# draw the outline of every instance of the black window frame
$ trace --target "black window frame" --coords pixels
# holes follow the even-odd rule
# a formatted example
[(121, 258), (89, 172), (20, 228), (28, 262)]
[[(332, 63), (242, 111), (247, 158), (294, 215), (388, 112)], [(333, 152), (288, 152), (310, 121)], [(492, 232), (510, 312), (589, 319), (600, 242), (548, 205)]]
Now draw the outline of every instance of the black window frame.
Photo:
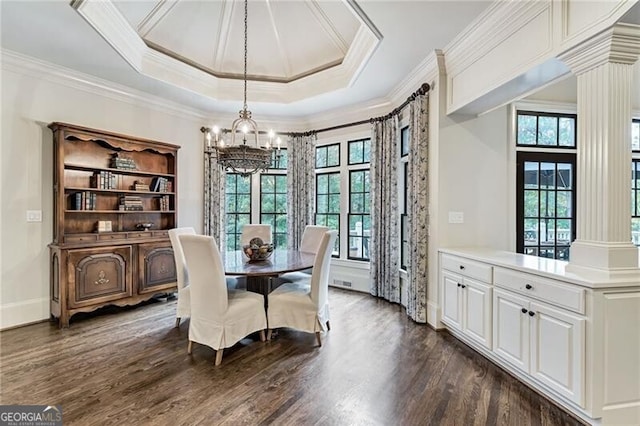
[[(233, 173), (227, 172), (225, 177), (226, 181), (225, 192), (225, 239), (226, 251), (241, 249), (240, 239), (242, 231), (242, 226), (239, 226), (239, 216), (244, 215), (248, 216), (248, 223), (251, 223), (252, 211), (252, 192), (251, 177), (237, 173)], [(238, 212), (237, 209), (238, 204), (237, 199), (238, 178), (248, 179), (249, 193), (240, 193), (240, 195), (249, 195), (249, 212)], [(232, 194), (236, 196), (235, 207), (235, 211), (229, 211), (227, 207), (228, 205), (228, 196)], [(228, 232), (228, 222), (231, 216), (233, 216), (235, 232), (231, 233)], [(229, 192), (229, 177), (235, 177), (234, 183), (235, 191), (233, 192)], [(234, 247), (229, 247), (229, 235), (235, 235), (234, 243)]]
[[(327, 145), (316, 146), (316, 158), (315, 169), (323, 169), (335, 167), (339, 167), (341, 163), (341, 152), (340, 145), (339, 141), (338, 143), (327, 144)], [(329, 165), (328, 162), (328, 155), (329, 148), (334, 148), (332, 147), (337, 147), (337, 153), (338, 155), (337, 160), (337, 164), (333, 164)], [(325, 153), (325, 165), (322, 166), (318, 166), (317, 159), (318, 157), (317, 152), (324, 149)]]
[[(263, 210), (263, 197), (265, 194), (274, 196), (274, 210), (277, 204), (276, 201), (276, 195), (287, 195), (286, 183), (287, 175), (280, 173), (261, 173), (259, 180), (259, 205), (260, 211), (259, 220), (261, 224), (270, 224), (272, 228), (272, 241), (275, 248), (287, 248), (287, 236), (286, 225), (284, 232), (278, 232), (277, 229), (278, 216), (284, 216), (287, 221), (286, 201), (285, 204), (285, 212), (268, 212)], [(269, 177), (274, 176), (274, 192), (263, 192), (263, 177)], [(278, 186), (277, 182), (278, 178), (284, 178), (285, 182), (284, 186), (285, 188), (284, 192), (277, 192)], [(283, 242), (284, 246), (278, 244), (279, 236), (284, 236)], [(264, 215), (273, 215), (273, 220), (265, 220)]]
[[(407, 125), (401, 129), (400, 136), (400, 150), (401, 158), (404, 157), (408, 156), (410, 148), (410, 140), (409, 142), (410, 134), (410, 126)], [(405, 136), (407, 141), (406, 148), (406, 152), (405, 149)]]
[[(516, 129), (515, 133), (516, 137), (516, 146), (520, 148), (541, 148), (553, 150), (559, 149), (566, 150), (574, 150), (577, 146), (577, 114), (567, 113), (546, 112), (522, 110), (517, 110), (516, 117)], [(540, 117), (553, 117), (558, 118), (556, 129), (556, 145), (544, 145), (538, 143), (539, 135), (538, 130), (539, 126), (538, 122)], [(518, 119), (520, 115), (536, 116), (536, 144), (522, 144), (518, 142), (519, 126), (519, 121)], [(560, 118), (572, 118), (574, 125), (574, 146), (561, 146), (559, 143), (559, 126)]]
[[(363, 138), (359, 139), (353, 140), (348, 141), (347, 148), (347, 156), (348, 162), (347, 160), (348, 166), (369, 164), (370, 162), (371, 142), (371, 138)], [(351, 162), (351, 147), (356, 144), (360, 144), (360, 142), (363, 146), (362, 153), (362, 161), (355, 162)], [(367, 141), (369, 145), (369, 161), (365, 161), (365, 150), (364, 148)]]
[(403, 162), (404, 187), (403, 189), (404, 193), (402, 209), (400, 216), (400, 233), (401, 241), (400, 250), (401, 248), (400, 257), (400, 268), (405, 271), (408, 269), (407, 262), (408, 250), (404, 250), (406, 245), (408, 249), (408, 236), (406, 228), (408, 224), (408, 174), (409, 162)]
[[(525, 247), (538, 247), (538, 252), (537, 257), (548, 257), (539, 255), (542, 248), (554, 248), (554, 255), (553, 259), (557, 259), (558, 248), (570, 247), (571, 243), (576, 239), (577, 182), (576, 153), (571, 153), (528, 151), (517, 151), (516, 178), (516, 251), (519, 253), (525, 253)], [(572, 189), (571, 212), (572, 210), (571, 223), (571, 237), (568, 244), (558, 244), (558, 239), (555, 237), (553, 245), (542, 245), (538, 235), (538, 243), (536, 246), (532, 245), (525, 245), (525, 231), (524, 227), (525, 219), (525, 174), (524, 163), (528, 161), (534, 162), (557, 163), (568, 163), (572, 165)], [(558, 218), (557, 213), (557, 202), (554, 203), (555, 215), (548, 218), (557, 221), (567, 218)], [(539, 221), (542, 217), (538, 214), (537, 218)]]
[[(362, 206), (367, 205), (366, 199), (367, 193), (369, 197), (369, 209), (370, 211), (371, 202), (370, 198), (371, 194), (370, 182), (363, 178), (363, 182), (365, 182), (362, 192), (353, 192), (352, 187), (353, 175), (356, 173), (363, 173), (370, 178), (370, 168), (359, 168), (349, 170), (349, 202), (347, 218), (347, 228), (349, 228), (351, 223), (351, 218), (355, 216), (362, 217), (366, 216), (369, 217), (369, 224), (371, 212), (352, 212), (352, 194), (365, 194), (365, 201)], [(348, 245), (347, 250), (347, 259), (351, 260), (370, 261), (370, 257), (365, 257), (351, 256), (351, 245), (350, 240), (353, 238), (360, 239), (360, 246), (359, 246), (361, 253), (369, 252), (369, 246), (371, 235), (367, 236), (364, 236), (364, 225), (363, 227), (363, 235), (351, 235), (351, 229), (348, 229), (348, 234), (347, 239)], [(369, 191), (363, 191), (368, 186)], [(363, 207), (363, 211), (367, 209)]]
[[(327, 212), (329, 209), (329, 196), (337, 194), (340, 198), (341, 192), (330, 192), (330, 176), (337, 176), (339, 182), (340, 180), (340, 171), (334, 171), (330, 172), (320, 172), (316, 173), (316, 189), (315, 212), (314, 222), (316, 225), (327, 226), (326, 222), (322, 223), (318, 223), (318, 216), (330, 216), (337, 217), (338, 229), (337, 227), (338, 237), (336, 240), (337, 253), (332, 251), (332, 257), (339, 258), (341, 253), (340, 234), (341, 218), (341, 205), (337, 213), (319, 213), (319, 200), (318, 195), (327, 195)], [(318, 181), (321, 176), (327, 176), (327, 184), (328, 192), (325, 194), (319, 192), (318, 187), (319, 189)]]
[[(286, 171), (288, 163), (288, 155), (287, 148), (274, 148), (272, 152), (271, 161), (270, 165), (268, 170), (281, 170)], [(286, 157), (287, 161), (283, 167), (281, 163), (282, 161), (282, 156)], [(277, 156), (280, 155), (280, 157)]]

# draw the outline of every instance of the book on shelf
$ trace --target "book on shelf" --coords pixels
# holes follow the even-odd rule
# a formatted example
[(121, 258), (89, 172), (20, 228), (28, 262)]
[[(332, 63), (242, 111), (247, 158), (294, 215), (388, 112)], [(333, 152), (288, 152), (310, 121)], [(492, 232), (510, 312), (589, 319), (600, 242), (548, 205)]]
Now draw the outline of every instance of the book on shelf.
[(133, 190), (140, 191), (150, 191), (150, 186), (147, 184), (141, 181), (136, 180), (134, 183), (134, 185), (132, 187)]
[(162, 177), (154, 177), (151, 181), (150, 187), (150, 191), (155, 192), (172, 192), (172, 182), (166, 178)]
[(143, 205), (142, 200), (140, 196), (132, 195), (121, 195), (120, 198), (119, 210), (128, 211), (143, 211)]
[(88, 191), (83, 191), (81, 192), (77, 192), (72, 195), (71, 206), (70, 206), (72, 210), (95, 210), (97, 202), (97, 196), (95, 193)]
[(137, 168), (135, 162), (132, 158), (126, 157), (121, 157), (119, 153), (115, 153), (111, 159), (110, 166), (112, 168), (130, 170), (136, 170)]
[(94, 173), (91, 179), (91, 187), (99, 189), (117, 189), (118, 187), (119, 176), (109, 171), (102, 171)]

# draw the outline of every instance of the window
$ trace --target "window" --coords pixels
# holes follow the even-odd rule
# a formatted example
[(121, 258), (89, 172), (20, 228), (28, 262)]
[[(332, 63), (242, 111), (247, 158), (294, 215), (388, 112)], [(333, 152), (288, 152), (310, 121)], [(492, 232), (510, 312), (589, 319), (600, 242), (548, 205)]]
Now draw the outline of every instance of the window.
[(287, 204), (287, 176), (282, 174), (268, 174), (264, 173), (260, 175), (260, 223), (265, 224), (271, 224), (273, 232), (273, 242), (276, 249), (280, 248), (287, 249), (287, 214), (286, 210)]
[(408, 217), (407, 213), (408, 209), (408, 162), (402, 162), (403, 174), (403, 203), (400, 216), (401, 236), (401, 246), (400, 261), (401, 269), (407, 270), (407, 263), (409, 251), (408, 238)]
[(340, 165), (340, 143), (316, 147), (316, 169), (331, 167), (335, 167)]
[(632, 150), (635, 151), (640, 151), (640, 119), (636, 119), (632, 120)]
[(517, 146), (528, 146), (566, 148), (575, 148), (576, 144), (576, 114), (560, 114), (536, 112), (524, 111), (518, 111), (517, 118)]
[(226, 173), (226, 189), (225, 193), (226, 205), (226, 250), (241, 250), (240, 237), (243, 226), (251, 222), (251, 183), (250, 176), (244, 176), (234, 173)]
[[(569, 260), (570, 244), (575, 239), (576, 229), (575, 213), (576, 207), (576, 116), (572, 114), (559, 114), (543, 112), (518, 111), (516, 136), (517, 154), (516, 183), (517, 187), (516, 206), (517, 239), (516, 244), (517, 252), (537, 256), (565, 260)], [(535, 152), (526, 149), (535, 146)], [(560, 152), (558, 148), (563, 148), (565, 152)]]
[[(330, 173), (320, 173), (316, 175), (316, 212), (315, 221), (316, 225), (326, 226), (333, 230), (340, 230), (340, 172), (332, 172)], [(340, 237), (336, 241), (334, 249), (332, 254), (338, 258), (340, 254)]]
[(288, 156), (286, 148), (282, 148), (278, 149), (273, 149), (272, 154), (271, 164), (269, 169), (276, 170), (287, 170), (288, 162)]
[(631, 190), (632, 194), (631, 201), (631, 215), (632, 237), (633, 244), (640, 245), (640, 160), (634, 159), (632, 162), (632, 181)]
[(370, 218), (370, 198), (369, 169), (365, 170), (349, 170), (349, 212), (348, 216), (349, 234), (349, 248), (348, 259), (369, 260)]
[(409, 151), (410, 138), (410, 134), (409, 127), (407, 126), (401, 129), (401, 156), (403, 157), (408, 155)]
[(349, 141), (348, 146), (348, 157), (349, 159), (348, 164), (350, 165), (370, 163), (370, 139), (363, 139), (359, 140)]

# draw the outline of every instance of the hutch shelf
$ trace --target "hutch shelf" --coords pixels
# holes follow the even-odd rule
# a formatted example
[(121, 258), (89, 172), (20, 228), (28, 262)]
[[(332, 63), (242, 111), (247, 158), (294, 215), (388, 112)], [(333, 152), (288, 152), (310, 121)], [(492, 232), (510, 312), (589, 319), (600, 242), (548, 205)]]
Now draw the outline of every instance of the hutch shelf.
[(179, 146), (54, 121), (48, 126), (53, 132), (54, 154), (54, 241), (50, 244), (51, 316), (58, 319), (60, 327), (67, 327), (71, 316), (79, 312), (88, 312), (109, 304), (121, 306), (135, 304), (157, 295), (176, 291), (176, 274), (172, 248), (168, 236), (168, 230), (175, 227), (177, 222), (177, 153)]

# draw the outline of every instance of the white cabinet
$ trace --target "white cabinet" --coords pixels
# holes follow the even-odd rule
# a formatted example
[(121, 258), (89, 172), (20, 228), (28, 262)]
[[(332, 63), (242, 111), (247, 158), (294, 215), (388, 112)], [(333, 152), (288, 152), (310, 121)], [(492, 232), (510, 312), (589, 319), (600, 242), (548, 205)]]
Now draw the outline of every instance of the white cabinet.
[[(490, 285), (470, 276), (481, 277), (490, 281), (491, 273), (491, 267), (479, 263), (447, 256), (443, 256), (446, 269), (442, 269), (442, 296), (443, 316), (442, 321), (452, 328), (458, 330), (486, 348), (491, 348), (491, 319), (492, 289)], [(463, 272), (452, 272), (451, 269)]]
[(584, 407), (585, 359), (585, 318), (515, 294), (497, 287), (494, 291), (494, 343), (493, 347), (494, 353), (506, 361), (577, 404)]

